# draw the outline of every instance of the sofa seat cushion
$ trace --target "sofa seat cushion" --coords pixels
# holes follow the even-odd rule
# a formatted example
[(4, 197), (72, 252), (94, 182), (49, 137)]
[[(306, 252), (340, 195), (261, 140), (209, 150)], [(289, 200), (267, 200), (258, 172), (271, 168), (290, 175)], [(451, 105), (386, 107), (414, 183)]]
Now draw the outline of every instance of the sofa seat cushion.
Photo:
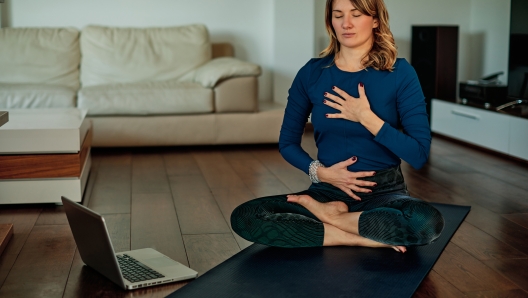
[(88, 109), (88, 115), (152, 115), (175, 114), (187, 114), (210, 113), (214, 111), (213, 94), (213, 89), (205, 88), (198, 83), (186, 82), (165, 81), (163, 82), (150, 82), (130, 84), (119, 84), (84, 87), (79, 92), (78, 107), (84, 109)]
[(8, 84), (0, 83), (0, 109), (38, 108), (60, 108), (75, 107), (76, 90), (68, 87), (51, 85), (33, 84)]
[(96, 26), (87, 26), (82, 30), (81, 39), (82, 62), (81, 73), (81, 84), (85, 87), (89, 86), (127, 83), (174, 80), (203, 64), (211, 59), (212, 52), (207, 29), (205, 25), (197, 24), (185, 26), (158, 28), (116, 28)]
[(79, 67), (81, 56), (79, 44), (79, 31), (74, 28), (0, 28), (0, 83), (24, 84), (28, 83), (35, 84), (44, 84), (66, 86), (75, 89), (79, 89)]

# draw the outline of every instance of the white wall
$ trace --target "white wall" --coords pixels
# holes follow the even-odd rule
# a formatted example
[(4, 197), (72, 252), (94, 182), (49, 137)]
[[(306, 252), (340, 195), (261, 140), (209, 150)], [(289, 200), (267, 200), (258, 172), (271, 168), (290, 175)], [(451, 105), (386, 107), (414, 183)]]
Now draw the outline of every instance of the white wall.
[[(290, 85), (299, 68), (311, 58), (316, 56), (326, 45), (328, 40), (324, 26), (324, 7), (326, 0), (126, 0), (7, 0), (2, 6), (3, 23), (14, 27), (37, 26), (72, 26), (81, 28), (89, 24), (98, 24), (112, 26), (170, 26), (201, 22), (208, 26), (213, 42), (226, 41), (234, 44), (237, 57), (263, 66), (264, 73), (260, 80), (260, 98), (284, 102)], [(496, 71), (507, 71), (510, 0), (385, 0), (390, 14), (390, 25), (399, 49), (399, 56), (410, 60), (411, 25), (458, 25), (460, 29), (458, 75), (458, 81), (477, 78)], [(505, 75), (501, 80), (508, 81)]]
[(471, 42), (470, 68), (473, 72), (473, 78), (479, 78), (496, 72), (503, 71), (505, 75), (498, 78), (503, 82), (507, 84), (509, 47), (510, 14), (511, 0), (471, 0), (471, 19), (470, 30), (472, 35)]
[(234, 44), (236, 57), (245, 60), (259, 64), (263, 67), (263, 74), (260, 78), (259, 99), (272, 99), (273, 37), (273, 2), (268, 0), (144, 0), (8, 0), (11, 6), (10, 17), (12, 27), (72, 26), (80, 29), (89, 24), (96, 24), (110, 26), (129, 26), (133, 27), (152, 26), (174, 26), (195, 23), (202, 23), (208, 26), (213, 42), (225, 41)]
[(315, 7), (314, 0), (275, 0), (274, 9), (274, 66), (273, 70), (274, 94), (274, 101), (286, 103), (289, 88), (298, 70), (314, 56), (314, 47), (315, 43), (314, 38), (314, 11)]

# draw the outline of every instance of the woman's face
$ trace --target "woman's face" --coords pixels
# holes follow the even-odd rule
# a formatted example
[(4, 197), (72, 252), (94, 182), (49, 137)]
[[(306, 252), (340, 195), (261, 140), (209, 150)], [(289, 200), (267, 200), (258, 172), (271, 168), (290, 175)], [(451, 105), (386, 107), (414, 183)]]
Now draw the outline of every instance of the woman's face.
[(350, 48), (356, 48), (366, 44), (367, 43), (372, 43), (373, 35), (373, 28), (378, 27), (378, 20), (363, 14), (353, 6), (350, 0), (334, 0), (333, 4), (332, 19), (332, 24), (338, 40), (341, 45)]

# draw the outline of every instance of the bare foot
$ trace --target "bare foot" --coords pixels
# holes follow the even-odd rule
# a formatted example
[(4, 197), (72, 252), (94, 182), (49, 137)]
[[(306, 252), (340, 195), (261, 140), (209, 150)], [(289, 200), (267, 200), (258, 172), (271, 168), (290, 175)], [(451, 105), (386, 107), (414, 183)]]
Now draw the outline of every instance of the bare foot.
[(340, 215), (344, 213), (348, 213), (348, 206), (344, 202), (336, 201), (325, 203), (321, 203), (317, 201), (308, 195), (287, 195), (287, 201), (299, 204), (309, 210), (313, 214), (320, 220), (324, 223), (332, 224), (333, 220)]
[(325, 232), (323, 246), (337, 246), (341, 245), (352, 246), (359, 246), (375, 248), (391, 248), (398, 252), (405, 253), (407, 248), (404, 246), (393, 246), (374, 241), (355, 234), (346, 232), (339, 229), (329, 224), (324, 223)]

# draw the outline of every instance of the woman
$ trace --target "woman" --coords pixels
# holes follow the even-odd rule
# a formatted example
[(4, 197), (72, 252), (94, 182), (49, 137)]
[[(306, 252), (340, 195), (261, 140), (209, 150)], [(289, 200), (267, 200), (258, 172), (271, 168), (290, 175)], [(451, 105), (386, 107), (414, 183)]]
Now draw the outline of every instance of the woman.
[[(409, 196), (399, 165), (401, 158), (416, 168), (422, 167), (429, 155), (431, 138), (423, 94), (416, 73), (406, 60), (396, 58), (397, 52), (388, 21), (388, 14), (383, 0), (327, 0), (325, 17), (327, 30), (330, 36), (330, 45), (320, 54), (321, 58), (310, 60), (298, 73), (290, 90), (279, 142), (280, 152), (287, 161), (308, 174), (313, 183), (308, 190), (295, 194), (259, 198), (242, 204), (233, 211), (231, 218), (233, 230), (246, 240), (272, 246), (287, 247), (331, 246), (339, 245), (378, 247), (389, 247), (404, 253), (407, 246), (428, 244), (438, 238), (444, 226), (444, 220), (440, 213), (428, 203)], [(312, 160), (300, 145), (305, 124), (311, 112), (319, 160)]]

